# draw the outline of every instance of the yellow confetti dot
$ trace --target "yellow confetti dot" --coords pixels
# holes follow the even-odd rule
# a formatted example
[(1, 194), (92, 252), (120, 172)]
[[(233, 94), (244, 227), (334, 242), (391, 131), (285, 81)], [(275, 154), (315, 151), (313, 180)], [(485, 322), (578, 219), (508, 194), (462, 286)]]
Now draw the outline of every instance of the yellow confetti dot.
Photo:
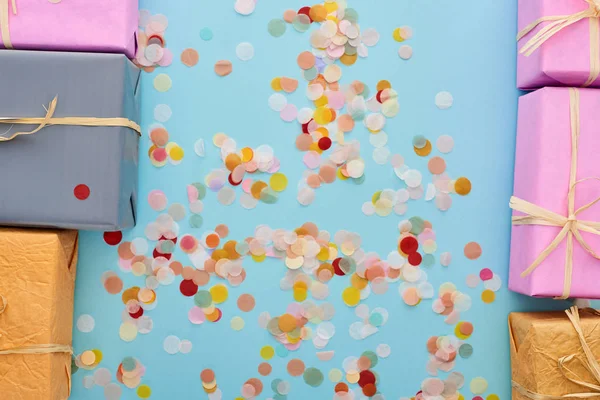
[(227, 300), (228, 296), (228, 290), (226, 286), (221, 284), (219, 284), (210, 288), (210, 292), (212, 296), (213, 301), (215, 304), (219, 304), (224, 302)]
[(337, 2), (325, 2), (324, 6), (328, 14), (333, 12), (334, 10), (335, 12), (338, 8), (338, 6)]
[(165, 92), (169, 90), (172, 86), (172, 81), (169, 75), (163, 73), (156, 76), (153, 83), (156, 90), (160, 92)]
[(488, 289), (487, 289), (482, 292), (481, 297), (483, 302), (488, 304), (494, 302), (495, 300), (495, 292), (492, 291)]
[(379, 91), (386, 89), (390, 89), (392, 87), (390, 82), (386, 80), (382, 80), (378, 82), (376, 87), (378, 92)]
[(262, 262), (266, 260), (266, 254), (262, 254), (264, 255), (252, 255), (252, 257), (253, 261), (258, 262)]
[(337, 178), (341, 180), (346, 180), (349, 178), (345, 176), (344, 176), (342, 172), (341, 173), (341, 169), (338, 168), (336, 174)]
[(95, 357), (95, 361), (97, 364), (101, 362), (103, 358), (103, 354), (101, 351), (97, 349), (93, 349), (92, 352), (94, 353)]
[(252, 149), (248, 147), (244, 147), (241, 151), (241, 156), (242, 162), (248, 162), (252, 160), (253, 158), (254, 153)]
[(261, 348), (260, 352), (260, 356), (265, 360), (269, 360), (274, 356), (275, 352), (274, 348), (270, 346), (265, 346)]
[(372, 197), (372, 203), (375, 204), (379, 199), (382, 192), (383, 191), (377, 191), (379, 192), (375, 192)]
[(280, 77), (276, 77), (272, 79), (271, 83), (271, 87), (273, 90), (278, 92), (283, 90), (282, 86), (281, 85), (281, 79)]
[(184, 157), (184, 150), (180, 147), (176, 145), (170, 150), (169, 155), (174, 161), (181, 161)]
[(431, 153), (432, 149), (432, 145), (430, 141), (428, 140), (427, 139), (425, 146), (422, 148), (413, 147), (414, 150), (416, 154), (422, 157), (428, 156)]
[(469, 194), (471, 190), (471, 184), (470, 180), (464, 177), (463, 177), (456, 179), (455, 185), (455, 189), (456, 193), (463, 196)]
[(288, 184), (287, 176), (282, 173), (274, 173), (271, 177), (269, 182), (270, 186), (274, 191), (281, 192), (285, 190)]
[(314, 101), (315, 106), (318, 107), (322, 107), (328, 104), (328, 99), (325, 95), (321, 96), (321, 97)]
[(307, 293), (308, 293), (306, 289), (297, 289), (293, 291), (293, 294), (294, 300), (298, 302), (302, 302), (307, 299)]
[(137, 389), (137, 394), (139, 398), (145, 399), (150, 398), (151, 394), (151, 389), (148, 385), (142, 384)]
[(349, 287), (344, 290), (342, 294), (342, 298), (344, 302), (347, 306), (352, 307), (357, 306), (360, 301), (360, 290), (354, 287)]
[(236, 316), (232, 318), (230, 322), (230, 325), (233, 330), (238, 331), (242, 330), (244, 328), (245, 324), (244, 320), (240, 317), (238, 316)]
[(322, 125), (328, 124), (330, 121), (331, 123), (332, 115), (331, 109), (328, 108), (323, 106), (324, 107), (319, 107), (315, 109), (313, 117), (316, 123)]
[(486, 400), (500, 400), (499, 396), (495, 394), (491, 394), (486, 397)]
[(331, 369), (328, 375), (330, 381), (334, 383), (337, 383), (341, 381), (343, 377), (343, 374), (341, 370), (336, 368), (332, 368), (334, 369)]
[(351, 285), (355, 288), (359, 290), (361, 290), (365, 288), (368, 284), (368, 280), (364, 278), (361, 277), (355, 273), (351, 276)]
[(401, 28), (395, 28), (393, 32), (393, 39), (398, 42), (402, 42), (405, 40), (401, 35), (402, 33)]
[(459, 395), (458, 400), (465, 400), (464, 396), (463, 395), (459, 393)]
[(345, 65), (348, 66), (350, 66), (356, 63), (358, 55), (358, 53), (351, 55), (345, 54), (340, 57), (340, 62)]
[(470, 385), (470, 389), (472, 393), (477, 395), (485, 393), (488, 387), (488, 383), (486, 379), (482, 377), (476, 377), (471, 380)]

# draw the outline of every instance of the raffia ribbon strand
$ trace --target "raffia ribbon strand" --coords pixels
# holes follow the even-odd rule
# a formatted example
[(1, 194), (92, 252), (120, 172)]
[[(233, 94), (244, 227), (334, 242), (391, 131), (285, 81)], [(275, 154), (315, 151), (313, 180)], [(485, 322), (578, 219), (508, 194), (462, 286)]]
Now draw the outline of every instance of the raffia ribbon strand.
[[(582, 329), (581, 325), (579, 309), (575, 306), (565, 311), (576, 332), (586, 359), (581, 361), (584, 368), (592, 374), (597, 384), (586, 382), (580, 377), (568, 368), (567, 364), (576, 358), (576, 354), (560, 357), (557, 361), (558, 368), (565, 379), (580, 386), (582, 386), (592, 390), (594, 392), (576, 393), (568, 394), (560, 396), (555, 396), (540, 394), (529, 390), (517, 382), (513, 380), (512, 385), (519, 393), (528, 398), (534, 400), (553, 400), (569, 398), (591, 398), (600, 396), (600, 365), (596, 359), (588, 344)], [(597, 310), (587, 309), (585, 311), (594, 313), (595, 315), (600, 316)], [(567, 372), (575, 377), (570, 377)]]
[[(0, 34), (1, 34), (4, 46), (7, 49), (12, 49), (14, 48), (12, 44), (10, 36), (9, 21), (9, 0), (0, 0)], [(10, 6), (12, 7), (12, 11), (13, 15), (17, 15), (16, 0), (11, 0)]]
[(533, 262), (520, 276), (525, 277), (532, 273), (558, 246), (566, 237), (567, 243), (566, 248), (563, 293), (561, 299), (569, 298), (572, 282), (573, 264), (573, 238), (593, 257), (600, 260), (600, 255), (593, 251), (581, 235), (582, 231), (600, 236), (600, 222), (586, 221), (577, 219), (577, 215), (600, 201), (600, 197), (589, 203), (575, 210), (575, 190), (577, 185), (583, 182), (591, 180), (600, 180), (600, 178), (593, 177), (576, 180), (578, 152), (578, 143), (580, 132), (580, 94), (578, 89), (570, 88), (571, 144), (571, 159), (568, 197), (568, 209), (566, 217), (514, 196), (510, 200), (510, 209), (526, 214), (522, 216), (512, 216), (512, 225), (535, 225), (554, 226), (562, 228), (554, 239), (538, 256)]
[(38, 132), (47, 126), (58, 125), (81, 126), (106, 127), (125, 127), (134, 130), (137, 134), (141, 136), (141, 127), (135, 122), (126, 118), (106, 118), (84, 117), (54, 117), (58, 101), (58, 95), (52, 101), (47, 109), (47, 113), (44, 117), (24, 118), (0, 118), (0, 124), (23, 125), (39, 125), (35, 129), (25, 132), (16, 132), (8, 137), (4, 137), (0, 136), (0, 142), (5, 141), (9, 141), (20, 135), (30, 135)]
[(541, 24), (545, 22), (551, 22), (525, 43), (525, 45), (520, 49), (520, 53), (529, 56), (533, 53), (548, 40), (556, 34), (567, 27), (585, 19), (589, 19), (590, 33), (590, 73), (588, 79), (582, 87), (587, 87), (594, 83), (600, 75), (600, 2), (597, 0), (583, 0), (589, 5), (588, 9), (570, 15), (554, 16), (548, 16), (542, 17), (534, 21), (519, 32), (517, 36), (517, 41), (519, 41), (534, 30)]
[[(0, 355), (12, 355), (16, 354), (31, 355), (37, 355), (61, 353), (73, 354), (73, 349), (70, 345), (48, 344), (41, 344), (37, 345), (23, 346), (4, 349), (0, 349)], [(71, 392), (72, 382), (68, 366), (65, 364), (65, 371), (67, 376), (68, 394), (69, 396)], [(0, 315), (6, 310), (8, 303), (4, 296), (0, 295), (0, 299), (3, 303), (0, 307)]]

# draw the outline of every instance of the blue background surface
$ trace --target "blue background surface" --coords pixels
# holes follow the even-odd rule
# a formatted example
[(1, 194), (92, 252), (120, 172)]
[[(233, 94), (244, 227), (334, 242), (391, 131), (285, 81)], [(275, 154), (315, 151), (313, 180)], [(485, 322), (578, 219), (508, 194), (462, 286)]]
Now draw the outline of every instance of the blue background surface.
[[(474, 185), (472, 193), (465, 197), (453, 196), (454, 204), (446, 214), (437, 210), (432, 202), (411, 201), (405, 217), (420, 216), (432, 222), (437, 233), (438, 256), (448, 250), (454, 257), (449, 269), (436, 264), (427, 271), (436, 292), (441, 283), (451, 281), (473, 298), (473, 307), (460, 318), (474, 323), (475, 332), (468, 341), (475, 349), (471, 359), (458, 359), (455, 370), (466, 374), (467, 386), (460, 392), (469, 399), (468, 381), (478, 375), (490, 381), (487, 394), (496, 393), (503, 399), (509, 399), (510, 380), (507, 317), (511, 310), (563, 308), (561, 303), (526, 298), (507, 291), (510, 214), (507, 204), (511, 192), (517, 100), (515, 85), (516, 1), (348, 0), (349, 6), (359, 11), (361, 28), (375, 27), (381, 35), (380, 43), (352, 67), (343, 67), (342, 84), (358, 78), (373, 88), (380, 79), (388, 79), (399, 93), (400, 113), (386, 123), (392, 154), (401, 153), (409, 166), (426, 172), (428, 159), (415, 156), (411, 143), (414, 134), (423, 134), (433, 143), (441, 134), (454, 136), (455, 150), (445, 157), (451, 177), (468, 176)], [(300, 126), (283, 122), (267, 105), (272, 77), (289, 76), (300, 80), (299, 89), (288, 98), (300, 107), (308, 105), (296, 57), (301, 51), (310, 50), (309, 33), (300, 34), (290, 26), (280, 39), (269, 36), (266, 26), (271, 19), (280, 18), (286, 9), (312, 5), (299, 0), (259, 0), (255, 13), (244, 18), (233, 11), (233, 1), (141, 0), (141, 8), (168, 16), (167, 47), (175, 54), (173, 65), (142, 76), (142, 128), (152, 125), (154, 106), (168, 103), (174, 114), (165, 125), (172, 139), (186, 150), (182, 164), (155, 169), (146, 155), (150, 144), (146, 131), (140, 145), (139, 226), (125, 234), (125, 241), (144, 235), (144, 227), (159, 215), (148, 206), (147, 195), (153, 189), (164, 190), (170, 201), (187, 205), (186, 184), (202, 180), (210, 170), (221, 166), (218, 150), (211, 144), (215, 132), (225, 132), (243, 146), (272, 145), (290, 184), (275, 205), (259, 204), (255, 210), (243, 210), (238, 201), (226, 208), (217, 202), (215, 193), (209, 192), (205, 200), (204, 227), (195, 230), (182, 220), (182, 232), (198, 236), (222, 222), (230, 226), (230, 239), (242, 239), (253, 234), (256, 225), (292, 229), (309, 220), (332, 233), (342, 229), (360, 233), (364, 249), (385, 256), (397, 246), (399, 215), (366, 217), (360, 207), (376, 190), (404, 187), (389, 165), (377, 165), (372, 159), (367, 130), (360, 123), (349, 136), (361, 140), (367, 180), (361, 185), (338, 181), (317, 190), (315, 203), (305, 208), (296, 203), (296, 185), (305, 169), (294, 142)], [(287, 268), (276, 259), (258, 265), (247, 259), (243, 262), (249, 276), (240, 288), (231, 289), (229, 299), (223, 306), (224, 318), (217, 324), (191, 325), (186, 315), (193, 302), (179, 293), (178, 282), (158, 289), (158, 307), (148, 313), (154, 321), (154, 331), (127, 344), (118, 337), (123, 307), (120, 296), (110, 296), (103, 288), (100, 275), (109, 269), (118, 272), (127, 286), (143, 285), (143, 279), (119, 271), (116, 247), (106, 246), (101, 233), (82, 233), (74, 318), (90, 313), (97, 321), (93, 333), (74, 332), (75, 353), (94, 348), (102, 349), (105, 358), (100, 365), (114, 373), (124, 356), (136, 356), (147, 368), (143, 381), (153, 389), (152, 399), (207, 398), (198, 375), (203, 368), (213, 368), (225, 400), (239, 396), (242, 383), (257, 375), (261, 346), (277, 344), (265, 330), (258, 328), (257, 317), (264, 310), (275, 316), (284, 312), (293, 295), (278, 288)], [(328, 300), (336, 305), (335, 325), (338, 331), (326, 349), (336, 351), (332, 362), (318, 361), (313, 345), (306, 341), (298, 352), (285, 358), (272, 358), (273, 373), (262, 381), (266, 385), (260, 399), (271, 397), (270, 380), (279, 377), (292, 383), (289, 399), (332, 399), (334, 385), (326, 377), (331, 368), (342, 368), (342, 360), (387, 342), (393, 353), (377, 365), (380, 392), (388, 399), (414, 396), (426, 374), (428, 355), (425, 345), (429, 336), (452, 334), (454, 327), (432, 311), (430, 299), (413, 308), (404, 305), (394, 283), (384, 296), (370, 295), (365, 304), (390, 310), (390, 319), (380, 332), (361, 342), (349, 337), (348, 326), (357, 320), (354, 310), (342, 305), (341, 292), (348, 282), (334, 278)], [(494, 303), (487, 305), (480, 300), (482, 288), (468, 289), (464, 278), (487, 266), (502, 277), (503, 285)], [(287, 374), (285, 366), (295, 356), (322, 370), (326, 381), (317, 389)], [(258, 302), (254, 311), (243, 315), (247, 325), (240, 333), (230, 329), (229, 320), (240, 313), (235, 300), (240, 293), (252, 293)], [(414, 48), (413, 58), (406, 62), (397, 56), (399, 44), (392, 39), (392, 30), (405, 24), (412, 27), (415, 35), (407, 43)], [(88, 391), (81, 382), (87, 371), (81, 370), (74, 375), (73, 400), (104, 399), (103, 390), (98, 385)], [(191, 354), (168, 355), (163, 349), (163, 339), (170, 334), (194, 342)], [(192, 69), (182, 65), (178, 56), (189, 46), (200, 51), (200, 63)], [(236, 44), (248, 41), (255, 46), (255, 58), (241, 63), (235, 56)], [(154, 75), (167, 72), (174, 82), (171, 90), (161, 94), (153, 88)], [(433, 97), (444, 89), (454, 95), (454, 106), (448, 110), (437, 110)], [(477, 261), (468, 261), (462, 254), (465, 243), (478, 240), (484, 253)], [(222, 79), (214, 74), (213, 65), (220, 58), (233, 61), (233, 74)], [(207, 157), (196, 157), (192, 148), (198, 138), (205, 138)], [(204, 42), (198, 34), (206, 26), (214, 31), (213, 41)], [(135, 391), (123, 387), (123, 399), (136, 399)], [(185, 263), (187, 257), (178, 250), (175, 258)]]

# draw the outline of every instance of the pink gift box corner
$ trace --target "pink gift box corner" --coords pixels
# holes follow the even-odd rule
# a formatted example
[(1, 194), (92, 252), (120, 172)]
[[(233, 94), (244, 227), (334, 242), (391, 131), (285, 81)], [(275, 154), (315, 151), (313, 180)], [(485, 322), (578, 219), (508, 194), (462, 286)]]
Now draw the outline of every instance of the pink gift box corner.
[[(548, 86), (570, 86), (579, 87), (584, 85), (590, 76), (590, 22), (587, 18), (565, 28), (553, 36), (532, 54), (528, 56), (519, 53), (517, 59), (517, 85), (519, 89), (530, 90)], [(518, 0), (518, 28), (519, 32), (540, 17), (570, 15), (590, 8), (585, 0)], [(533, 31), (518, 42), (517, 48), (521, 49), (529, 39), (550, 23), (545, 21)], [(600, 87), (600, 78), (599, 78), (589, 87)]]
[[(11, 0), (0, 0), (8, 3), (8, 24), (0, 30), (0, 48), (5, 48), (5, 42), (8, 38), (15, 49), (32, 50), (119, 53), (125, 54), (130, 58), (134, 58), (137, 46), (138, 8), (138, 0), (120, 0), (84, 1), (62, 0), (51, 2), (47, 0), (15, 0), (16, 14), (12, 12)], [(8, 31), (9, 35), (3, 33)]]
[[(571, 160), (571, 127), (570, 96), (568, 88), (544, 88), (521, 97), (519, 101), (519, 109), (515, 164), (514, 196), (564, 216), (568, 214), (567, 199)], [(509, 288), (513, 291), (536, 297), (560, 297), (563, 292), (566, 255), (566, 238), (528, 277), (521, 277), (521, 273), (526, 270), (559, 233), (561, 227), (533, 225), (512, 225)], [(578, 89), (580, 94), (580, 133), (578, 151), (576, 180), (600, 176), (600, 90), (590, 89)], [(579, 298), (600, 299), (600, 261), (585, 251), (574, 239), (572, 283), (570, 297)], [(591, 179), (578, 185), (575, 190), (575, 205), (576, 209), (600, 197), (600, 182)], [(578, 214), (580, 220), (600, 221), (600, 203)], [(600, 253), (600, 236), (582, 231), (583, 237), (593, 250)], [(512, 215), (524, 215), (514, 211)]]

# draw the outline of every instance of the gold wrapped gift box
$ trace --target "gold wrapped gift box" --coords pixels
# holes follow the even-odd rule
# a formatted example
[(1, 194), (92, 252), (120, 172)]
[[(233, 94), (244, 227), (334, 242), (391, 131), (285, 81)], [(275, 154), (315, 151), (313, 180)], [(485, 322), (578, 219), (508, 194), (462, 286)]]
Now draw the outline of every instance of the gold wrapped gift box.
[(28, 230), (0, 228), (0, 398), (8, 400), (60, 400), (68, 398), (71, 385), (71, 357), (74, 291), (78, 244), (76, 231), (49, 230)]
[(588, 309), (581, 310), (573, 307), (565, 312), (549, 312), (511, 313), (509, 317), (509, 331), (511, 343), (512, 393), (512, 400), (538, 400), (570, 398), (600, 399), (600, 368), (596, 360), (600, 357), (600, 312)]

